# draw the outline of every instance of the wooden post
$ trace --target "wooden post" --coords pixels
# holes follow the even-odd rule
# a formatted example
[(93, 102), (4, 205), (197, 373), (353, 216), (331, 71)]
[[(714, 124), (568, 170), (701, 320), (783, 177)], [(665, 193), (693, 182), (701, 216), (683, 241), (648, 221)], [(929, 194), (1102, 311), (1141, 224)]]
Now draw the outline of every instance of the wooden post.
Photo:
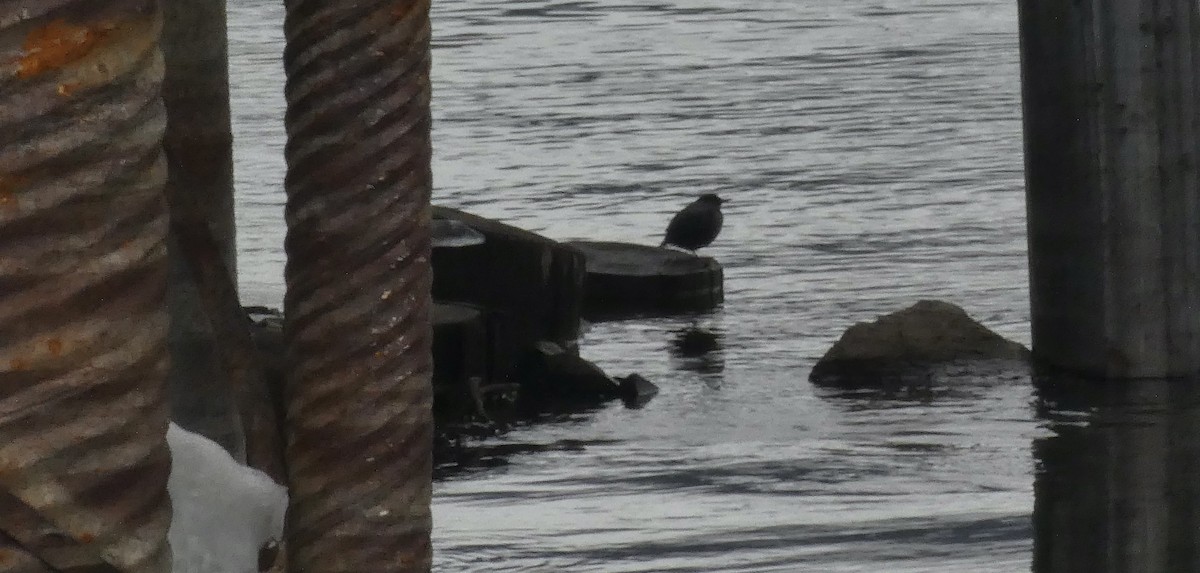
[[(164, 145), (169, 165), (167, 192), (174, 222), (193, 220), (204, 222), (218, 244), (224, 265), (236, 284), (236, 254), (234, 237), (232, 140), (229, 97), (225, 0), (173, 0), (162, 3), (164, 20), (162, 45), (167, 68), (162, 92), (169, 116)], [(203, 308), (195, 281), (175, 236), (170, 242), (171, 278), (169, 293), (171, 316), (170, 342), (172, 361), (170, 392), (173, 417), (181, 426), (221, 443), (236, 459), (244, 460), (244, 438), (228, 373), (219, 359), (215, 333)]]
[(1048, 364), (1103, 377), (1161, 377), (1200, 373), (1200, 184), (1197, 175), (1200, 138), (1200, 20), (1194, 0), (1096, 0), (1085, 2), (1019, 1), (1024, 110), (1033, 350), (1036, 359)]

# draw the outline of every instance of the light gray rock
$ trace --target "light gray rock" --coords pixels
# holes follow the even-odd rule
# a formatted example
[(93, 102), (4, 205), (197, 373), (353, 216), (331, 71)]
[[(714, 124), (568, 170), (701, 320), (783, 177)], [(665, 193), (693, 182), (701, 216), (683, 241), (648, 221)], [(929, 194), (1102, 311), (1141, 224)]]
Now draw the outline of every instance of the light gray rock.
[(974, 320), (959, 306), (943, 301), (923, 300), (905, 309), (882, 316), (873, 321), (852, 325), (815, 366), (810, 377), (814, 380), (851, 373), (882, 373), (907, 367), (973, 360), (1007, 360), (1028, 362), (1030, 353), (1023, 345), (1006, 339)]

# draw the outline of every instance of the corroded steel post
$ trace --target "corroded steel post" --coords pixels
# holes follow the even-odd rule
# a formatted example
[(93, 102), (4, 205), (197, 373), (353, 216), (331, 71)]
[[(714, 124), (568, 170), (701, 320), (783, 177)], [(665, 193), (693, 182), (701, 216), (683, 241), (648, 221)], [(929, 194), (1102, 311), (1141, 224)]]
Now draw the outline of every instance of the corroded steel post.
[[(169, 166), (167, 193), (174, 221), (186, 219), (202, 222), (216, 240), (225, 269), (236, 278), (236, 259), (233, 199), (233, 166), (229, 92), (225, 0), (172, 0), (161, 3), (164, 15), (162, 46), (166, 63), (163, 95), (169, 118), (164, 144)], [(177, 241), (170, 241), (171, 276), (169, 295), (171, 322), (169, 341), (172, 355), (170, 382), (173, 420), (218, 442), (239, 459), (243, 457), (244, 441), (227, 372), (220, 363), (219, 340), (230, 335), (214, 330), (201, 302), (196, 283)]]
[(161, 148), (166, 117), (160, 95), (163, 67), (158, 41), (162, 22), (155, 0), (9, 0), (0, 3), (0, 567), (28, 565), (31, 569), (157, 572), (170, 570), (170, 554), (166, 539), (170, 513), (166, 487), (170, 463), (166, 442), (165, 376), (167, 367), (165, 291), (167, 210), (162, 191), (167, 171)]
[(430, 567), (431, 416), (430, 293), (429, 240), (431, 172), (429, 89), (429, 0), (340, 2), (335, 0), (288, 0), (287, 5), (285, 67), (288, 75), (287, 282), (285, 334), (289, 354), (287, 459), (292, 499), (288, 521), (289, 564), (297, 571), (428, 571)]
[(1200, 373), (1200, 158), (1200, 8), (1194, 0), (1096, 0), (1081, 2), (1020, 0), (1020, 14), (1033, 352), (1040, 361), (1093, 375), (1114, 378), (1184, 376)]

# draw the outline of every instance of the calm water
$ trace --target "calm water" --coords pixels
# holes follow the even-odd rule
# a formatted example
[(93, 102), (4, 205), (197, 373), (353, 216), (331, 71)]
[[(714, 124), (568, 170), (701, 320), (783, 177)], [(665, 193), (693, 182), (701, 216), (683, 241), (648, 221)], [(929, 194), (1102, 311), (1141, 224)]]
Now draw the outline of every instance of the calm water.
[[(514, 456), (505, 467), (464, 473), (435, 484), (435, 558), (438, 571), (660, 572), (665, 571), (1029, 571), (1033, 552), (1034, 443), (1055, 438), (1055, 426), (1038, 413), (1027, 375), (949, 379), (942, 391), (904, 398), (829, 392), (809, 385), (807, 371), (848, 324), (928, 298), (950, 299), (1002, 334), (1028, 343), (1022, 157), (1015, 2), (1008, 0), (761, 0), (732, 9), (719, 0), (594, 1), (436, 0), (434, 10), (435, 202), (499, 218), (556, 238), (612, 239), (657, 244), (669, 215), (700, 192), (717, 192), (727, 199), (725, 231), (707, 252), (726, 265), (726, 304), (719, 312), (693, 319), (640, 320), (592, 325), (583, 340), (582, 353), (615, 374), (639, 371), (662, 389), (646, 409), (607, 408), (555, 424), (517, 430), (495, 442), (545, 444), (570, 437), (592, 446)], [(278, 304), (282, 297), (283, 105), (281, 1), (242, 0), (230, 2), (242, 286), (246, 304)], [(693, 323), (719, 334), (721, 348), (702, 357), (683, 356), (673, 344), (680, 329)]]

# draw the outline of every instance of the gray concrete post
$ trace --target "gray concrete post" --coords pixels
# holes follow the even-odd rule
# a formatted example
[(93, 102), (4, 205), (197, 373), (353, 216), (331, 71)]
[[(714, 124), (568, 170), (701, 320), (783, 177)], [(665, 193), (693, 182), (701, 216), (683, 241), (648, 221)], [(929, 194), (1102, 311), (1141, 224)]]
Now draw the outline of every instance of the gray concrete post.
[[(236, 285), (236, 264), (231, 121), (229, 97), (225, 0), (173, 0), (162, 3), (164, 19), (163, 50), (167, 66), (163, 92), (168, 114), (168, 126), (164, 144), (169, 164), (168, 196), (174, 220), (198, 218), (207, 222), (210, 233), (216, 238), (224, 265)], [(244, 459), (244, 441), (228, 372), (222, 367), (216, 347), (214, 330), (204, 311), (196, 284), (175, 238), (170, 241), (171, 283), (169, 294), (171, 314), (170, 342), (172, 361), (170, 392), (173, 416), (179, 424), (219, 442), (238, 459)], [(179, 213), (180, 209), (199, 209), (200, 213)]]
[(1019, 1), (1025, 136), (1031, 306), (1034, 356), (1043, 363), (1103, 377), (1156, 377), (1189, 375), (1200, 372), (1200, 180), (1196, 174), (1200, 150), (1200, 19), (1194, 0), (1098, 0), (1090, 2)]

